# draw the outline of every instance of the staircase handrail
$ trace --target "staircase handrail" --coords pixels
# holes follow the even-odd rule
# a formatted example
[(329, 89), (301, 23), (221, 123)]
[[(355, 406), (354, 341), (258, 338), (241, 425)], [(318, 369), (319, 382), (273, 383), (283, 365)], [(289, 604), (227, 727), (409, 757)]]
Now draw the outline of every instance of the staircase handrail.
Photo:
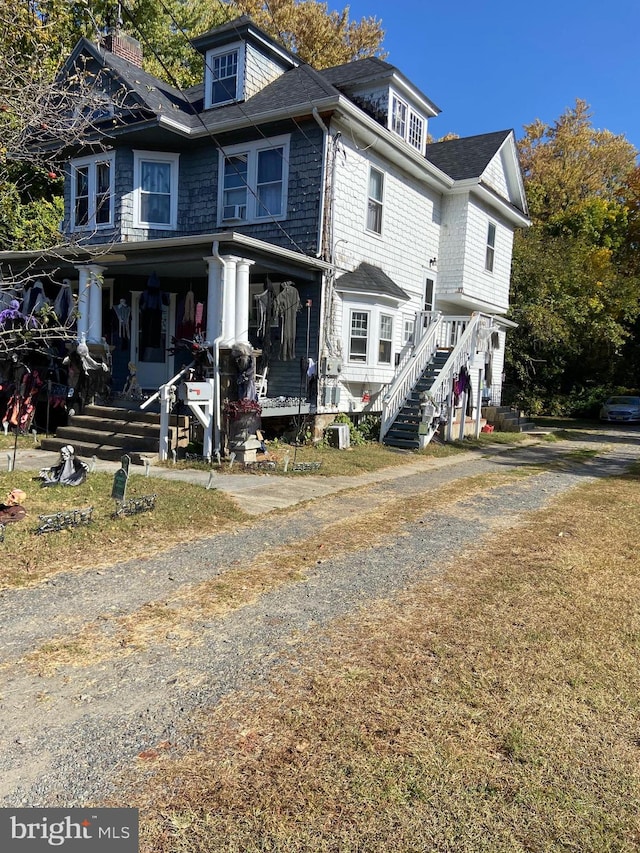
[(439, 329), (442, 318), (441, 312), (432, 312), (430, 316), (430, 323), (425, 332), (416, 343), (408, 359), (397, 373), (384, 396), (381, 420), (380, 440), (381, 442), (393, 423), (397, 415), (435, 352), (438, 342)]
[(426, 392), (435, 404), (441, 406), (444, 402), (454, 376), (459, 372), (463, 364), (467, 362), (471, 354), (472, 346), (475, 342), (478, 327), (483, 319), (491, 319), (489, 315), (485, 315), (479, 312), (474, 312), (471, 317), (466, 327), (442, 368), (430, 387)]
[(167, 386), (173, 386), (194, 366), (195, 362), (193, 360), (189, 365), (185, 366), (180, 372), (175, 375), (165, 383), (162, 383), (158, 391), (151, 396), (140, 405), (140, 409), (143, 410), (149, 405), (161, 396), (162, 389)]

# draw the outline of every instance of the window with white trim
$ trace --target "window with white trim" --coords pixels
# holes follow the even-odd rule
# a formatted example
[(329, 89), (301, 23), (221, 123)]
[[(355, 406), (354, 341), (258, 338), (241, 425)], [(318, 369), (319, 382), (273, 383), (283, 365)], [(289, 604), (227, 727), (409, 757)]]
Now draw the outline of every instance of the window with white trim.
[(71, 162), (71, 212), (72, 226), (74, 230), (91, 229), (113, 225), (114, 189), (114, 154), (112, 153), (78, 159)]
[(380, 314), (379, 321), (378, 359), (378, 364), (391, 364), (392, 350), (393, 322), (393, 316), (385, 314)]
[(349, 361), (367, 363), (368, 345), (369, 312), (363, 311), (352, 310), (350, 316), (350, 328)]
[(205, 108), (219, 106), (241, 100), (243, 95), (244, 69), (244, 51), (240, 46), (229, 49), (228, 45), (223, 48), (210, 51), (206, 54), (205, 77)]
[(281, 219), (286, 216), (289, 139), (289, 135), (247, 145), (230, 147), (220, 154), (220, 168), (222, 179), (219, 183), (219, 223), (238, 221), (250, 222), (276, 218)]
[(404, 315), (403, 320), (403, 336), (402, 340), (403, 346), (413, 343), (415, 328), (415, 316)]
[(179, 155), (173, 153), (134, 151), (134, 220), (137, 227), (164, 229), (175, 229), (177, 225), (178, 169)]
[(372, 166), (371, 165), (369, 172), (368, 198), (367, 217), (367, 230), (381, 235), (382, 229), (382, 222), (384, 179), (384, 173)]
[(391, 130), (397, 134), (417, 150), (424, 154), (426, 138), (426, 121), (424, 117), (412, 109), (410, 105), (394, 93), (392, 93), (389, 123)]
[(496, 225), (490, 222), (488, 225), (486, 250), (485, 259), (485, 270), (489, 272), (493, 272), (494, 267), (495, 253)]

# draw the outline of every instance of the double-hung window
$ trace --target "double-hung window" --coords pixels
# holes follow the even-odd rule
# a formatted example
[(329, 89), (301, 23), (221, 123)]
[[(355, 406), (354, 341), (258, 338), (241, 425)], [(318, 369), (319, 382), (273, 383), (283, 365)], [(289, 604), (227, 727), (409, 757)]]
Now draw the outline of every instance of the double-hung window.
[(170, 153), (139, 151), (134, 151), (135, 223), (137, 227), (164, 229), (175, 229), (177, 225), (178, 163), (179, 155)]
[(242, 100), (244, 71), (244, 51), (239, 47), (230, 48), (226, 45), (225, 48), (208, 52), (206, 57), (205, 76), (205, 107), (210, 108)]
[(349, 361), (367, 363), (368, 345), (369, 312), (365, 311), (352, 310), (350, 318), (350, 328)]
[(113, 225), (113, 188), (114, 156), (112, 152), (98, 156), (79, 159), (71, 162), (72, 188), (72, 222), (74, 230), (89, 229)]
[(289, 140), (287, 136), (248, 145), (229, 148), (221, 155), (221, 174), (219, 203), (221, 223), (237, 221), (251, 222), (277, 218), (284, 218), (286, 214)]
[(425, 129), (426, 125), (425, 118), (417, 112), (407, 103), (393, 92), (391, 96), (390, 125), (391, 130), (397, 134), (415, 149), (424, 154), (426, 137)]
[(495, 252), (496, 228), (495, 223), (489, 223), (488, 225), (486, 249), (485, 260), (485, 270), (492, 273), (494, 268)]
[(371, 166), (369, 173), (368, 202), (367, 215), (367, 230), (377, 234), (382, 234), (382, 228), (383, 195), (384, 185), (384, 173)]
[(380, 314), (379, 323), (378, 364), (391, 364), (392, 350), (393, 316), (385, 314)]

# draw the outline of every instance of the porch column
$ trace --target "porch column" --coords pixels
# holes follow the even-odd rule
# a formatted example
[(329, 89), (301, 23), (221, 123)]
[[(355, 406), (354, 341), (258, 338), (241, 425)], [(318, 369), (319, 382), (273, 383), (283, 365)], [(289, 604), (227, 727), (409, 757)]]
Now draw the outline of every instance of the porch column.
[(236, 304), (236, 275), (237, 271), (236, 267), (237, 263), (240, 259), (234, 256), (223, 256), (224, 266), (223, 296), (222, 307), (222, 334), (224, 343), (229, 344), (234, 342), (236, 334), (236, 324), (235, 320)]
[(242, 343), (249, 343), (249, 303), (250, 299), (249, 280), (249, 271), (254, 262), (243, 258), (238, 260), (237, 264), (236, 285), (235, 316), (235, 340)]
[(91, 265), (88, 267), (90, 275), (88, 316), (88, 322), (86, 331), (88, 343), (101, 343), (102, 337), (102, 274), (106, 268), (96, 265)]
[(206, 340), (212, 343), (222, 335), (223, 322), (222, 309), (222, 295), (224, 284), (224, 263), (214, 256), (202, 258), (207, 263), (208, 273), (207, 296), (207, 317)]
[(79, 277), (77, 310), (78, 314), (77, 323), (77, 337), (79, 341), (87, 337), (87, 333), (89, 320), (89, 304), (91, 277), (89, 268), (84, 266), (76, 267)]

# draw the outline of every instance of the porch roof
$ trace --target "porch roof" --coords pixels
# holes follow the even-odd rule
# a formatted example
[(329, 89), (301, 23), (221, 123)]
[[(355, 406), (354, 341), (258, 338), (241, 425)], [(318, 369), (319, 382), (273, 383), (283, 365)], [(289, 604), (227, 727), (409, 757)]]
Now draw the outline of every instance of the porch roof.
[(62, 277), (73, 277), (75, 268), (80, 265), (95, 264), (106, 268), (108, 275), (121, 274), (148, 275), (161, 267), (163, 276), (194, 277), (206, 274), (205, 258), (217, 250), (221, 254), (239, 255), (255, 261), (254, 272), (277, 270), (311, 278), (318, 272), (330, 269), (331, 265), (321, 259), (263, 241), (241, 233), (225, 231), (189, 236), (82, 246), (60, 246), (47, 251), (30, 251), (0, 252), (0, 270), (17, 273), (28, 269), (41, 274), (50, 274)]

